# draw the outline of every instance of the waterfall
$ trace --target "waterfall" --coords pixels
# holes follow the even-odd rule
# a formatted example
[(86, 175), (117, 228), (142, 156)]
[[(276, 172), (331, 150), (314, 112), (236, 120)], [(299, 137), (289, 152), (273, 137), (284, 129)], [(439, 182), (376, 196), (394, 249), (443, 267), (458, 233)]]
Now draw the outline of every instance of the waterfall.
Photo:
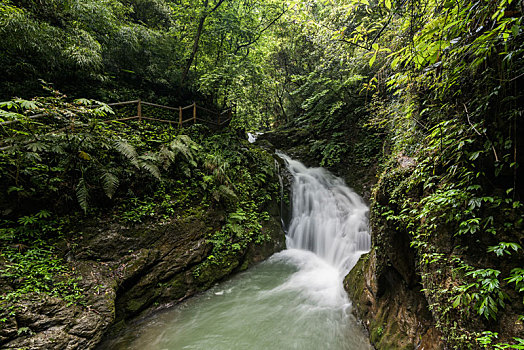
[(345, 185), (344, 181), (322, 168), (308, 168), (298, 161), (291, 159), (284, 154), (278, 153), (287, 163), (289, 170), (294, 178), (292, 189), (292, 213), (286, 239), (288, 249), (298, 249), (311, 251), (334, 267), (341, 273), (345, 275), (356, 263), (361, 254), (369, 250), (370, 246), (370, 236), (368, 231), (367, 218), (368, 208), (361, 197)]
[(258, 136), (263, 134), (262, 132), (258, 132), (252, 133), (248, 132), (247, 134), (248, 138), (248, 140), (250, 143), (254, 143), (256, 140)]
[(140, 332), (129, 330), (129, 340), (125, 338), (111, 346), (103, 349), (152, 350), (197, 349), (234, 350), (298, 349), (305, 350), (372, 350), (371, 346), (361, 327), (350, 313), (351, 303), (343, 287), (343, 278), (354, 265), (361, 254), (370, 248), (370, 239), (367, 226), (367, 207), (361, 198), (345, 185), (343, 181), (322, 168), (307, 168), (301, 163), (281, 154), (294, 178), (292, 188), (292, 212), (287, 234), (287, 249), (275, 254), (265, 261), (200, 295), (161, 315), (151, 318)]

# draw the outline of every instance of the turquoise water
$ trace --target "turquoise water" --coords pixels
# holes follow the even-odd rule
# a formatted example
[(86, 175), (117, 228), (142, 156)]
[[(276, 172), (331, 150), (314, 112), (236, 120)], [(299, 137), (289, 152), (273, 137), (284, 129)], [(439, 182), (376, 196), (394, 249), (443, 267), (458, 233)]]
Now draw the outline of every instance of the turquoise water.
[(277, 254), (266, 261), (220, 285), (169, 310), (143, 321), (128, 332), (125, 337), (107, 345), (107, 349), (147, 349), (151, 350), (202, 349), (232, 350), (237, 349), (309, 349), (313, 350), (324, 349), (371, 349), (361, 327), (350, 313), (350, 304), (342, 287), (341, 277), (336, 269), (313, 253), (301, 250), (291, 249)]

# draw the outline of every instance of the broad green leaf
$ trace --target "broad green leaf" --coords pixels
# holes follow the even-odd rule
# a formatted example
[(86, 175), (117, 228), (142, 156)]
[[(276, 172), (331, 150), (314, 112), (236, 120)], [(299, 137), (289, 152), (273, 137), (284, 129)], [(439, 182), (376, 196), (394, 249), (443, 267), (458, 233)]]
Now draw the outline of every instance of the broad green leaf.
[(375, 51), (375, 53), (371, 58), (369, 62), (369, 66), (372, 67), (372, 66), (375, 61), (377, 57), (377, 53)]

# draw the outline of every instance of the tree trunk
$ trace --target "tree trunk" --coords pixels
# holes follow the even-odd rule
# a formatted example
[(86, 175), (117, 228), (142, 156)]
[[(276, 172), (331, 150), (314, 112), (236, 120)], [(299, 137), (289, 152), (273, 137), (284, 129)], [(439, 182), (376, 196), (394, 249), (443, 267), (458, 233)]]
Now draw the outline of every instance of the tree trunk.
[(196, 55), (198, 51), (199, 43), (200, 38), (204, 28), (205, 21), (208, 15), (215, 11), (225, 0), (219, 0), (216, 4), (211, 11), (207, 12), (207, 8), (208, 6), (209, 0), (205, 0), (204, 5), (199, 21), (193, 45), (192, 51), (182, 75), (181, 83), (183, 84), (186, 80), (189, 73), (191, 67), (195, 59)]

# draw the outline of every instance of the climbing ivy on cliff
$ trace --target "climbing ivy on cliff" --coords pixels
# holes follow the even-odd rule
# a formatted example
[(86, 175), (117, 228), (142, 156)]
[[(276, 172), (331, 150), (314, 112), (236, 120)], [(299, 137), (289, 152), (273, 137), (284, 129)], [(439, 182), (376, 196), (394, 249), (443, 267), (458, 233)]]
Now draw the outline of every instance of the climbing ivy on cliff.
[[(354, 32), (349, 42), (370, 48), (369, 63), (376, 71), (365, 87), (374, 92), (374, 104), (387, 107), (387, 112), (378, 116), (375, 122), (387, 125), (391, 136), (392, 156), (402, 164), (404, 159), (413, 159), (395, 180), (388, 172), (400, 165), (391, 162), (382, 176), (396, 181), (387, 207), (377, 207), (377, 214), (411, 235), (411, 246), (415, 249), (424, 291), (439, 327), (452, 347), (460, 349), (485, 347), (506, 348), (520, 348), (523, 342), (515, 333), (523, 319), (522, 289), (518, 282), (522, 280), (522, 187), (518, 167), (521, 162), (522, 94), (522, 76), (524, 67), (518, 57), (523, 51), (521, 5), (511, 1), (444, 2), (424, 1), (407, 1), (400, 3), (382, 2), (382, 10), (387, 13), (382, 22)], [(500, 320), (502, 312), (517, 324), (514, 330), (505, 329)], [(400, 35), (391, 36), (390, 30), (396, 30)]]

